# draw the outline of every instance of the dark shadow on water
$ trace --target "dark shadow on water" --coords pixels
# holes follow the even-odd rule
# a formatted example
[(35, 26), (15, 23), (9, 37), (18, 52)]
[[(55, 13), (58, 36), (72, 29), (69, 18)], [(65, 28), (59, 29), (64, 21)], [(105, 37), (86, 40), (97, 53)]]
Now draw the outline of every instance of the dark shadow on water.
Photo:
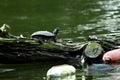
[(3, 71), (1, 72), (0, 73), (0, 80), (43, 80), (46, 76), (47, 70), (53, 66), (63, 64), (63, 62), (58, 62), (57, 64), (55, 60), (54, 62), (52, 61), (50, 62), (45, 62), (35, 63), (21, 64), (1, 64), (0, 67), (1, 70), (0, 71)]

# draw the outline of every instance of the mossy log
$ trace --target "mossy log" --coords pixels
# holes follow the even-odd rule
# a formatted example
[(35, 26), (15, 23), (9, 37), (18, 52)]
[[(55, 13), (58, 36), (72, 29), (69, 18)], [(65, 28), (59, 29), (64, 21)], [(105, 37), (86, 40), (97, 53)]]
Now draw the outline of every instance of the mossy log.
[(95, 36), (89, 36), (88, 41), (96, 42), (99, 43), (106, 53), (106, 51), (109, 51), (115, 49), (120, 48), (120, 39), (118, 38), (114, 39), (102, 38), (99, 39)]
[(11, 39), (5, 38), (0, 38), (0, 62), (7, 63), (25, 62), (41, 61), (47, 59), (64, 59), (62, 60), (76, 59), (74, 58), (78, 55), (81, 55), (83, 49), (86, 44), (87, 43), (64, 43), (60, 42), (62, 43), (56, 42), (57, 43), (52, 42), (48, 42), (41, 44), (37, 41), (39, 40), (25, 39), (15, 39), (9, 38)]
[(90, 58), (96, 58), (100, 56), (103, 52), (103, 49), (101, 45), (96, 42), (89, 42), (85, 49), (85, 55)]
[(65, 61), (72, 60), (79, 60), (81, 59), (81, 55), (85, 55), (86, 59), (87, 59), (86, 62), (89, 62), (91, 58), (93, 63), (93, 61), (98, 61), (98, 57), (100, 61), (104, 51), (107, 51), (118, 47), (118, 44), (111, 43), (111, 41), (99, 40), (84, 42), (77, 43), (61, 42), (46, 42), (42, 44), (41, 45), (37, 39), (17, 38), (0, 38), (0, 62), (3, 63), (13, 63), (22, 62), (20, 63), (29, 62), (35, 62), (47, 60), (47, 61), (56, 59), (63, 60), (67, 60)]
[(104, 51), (102, 47), (99, 43), (95, 42), (91, 41), (93, 42), (88, 42), (88, 44), (85, 49), (84, 52), (84, 57), (85, 63), (91, 64), (94, 63), (102, 63), (102, 57), (104, 53)]

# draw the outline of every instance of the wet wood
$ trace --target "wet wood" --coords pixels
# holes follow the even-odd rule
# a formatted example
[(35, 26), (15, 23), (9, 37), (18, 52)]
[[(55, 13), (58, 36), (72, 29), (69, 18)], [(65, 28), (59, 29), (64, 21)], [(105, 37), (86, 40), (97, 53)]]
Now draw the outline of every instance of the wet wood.
[(74, 59), (77, 55), (81, 55), (81, 50), (85, 45), (85, 43), (64, 43), (64, 44), (57, 42), (58, 43), (52, 42), (47, 42), (43, 44), (38, 43), (38, 40), (24, 39), (16, 39), (0, 38), (0, 62), (10, 62), (8, 61), (17, 62), (21, 62), (36, 61), (41, 61), (39, 60), (49, 58), (54, 59), (52, 58), (61, 59), (67, 60), (70, 59)]
[(89, 42), (85, 49), (85, 54), (86, 56), (91, 58), (95, 58), (102, 54), (103, 50), (101, 46), (101, 45), (96, 42)]
[[(112, 49), (114, 49), (118, 47), (118, 44), (114, 44), (113, 42), (104, 40), (96, 40), (84, 42), (73, 43), (65, 42), (51, 42), (51, 41), (40, 44), (38, 40), (36, 39), (18, 38), (0, 38), (0, 62), (6, 63), (17, 62), (35, 62), (45, 60), (51, 59), (55, 59), (66, 60), (66, 61), (71, 60), (76, 60), (71, 62), (75, 63), (73, 62), (77, 61), (80, 62), (81, 60), (81, 56), (84, 55), (87, 62), (92, 61), (92, 62), (101, 60), (101, 58), (103, 54), (103, 52), (108, 51)], [(92, 58), (94, 60), (91, 60)]]

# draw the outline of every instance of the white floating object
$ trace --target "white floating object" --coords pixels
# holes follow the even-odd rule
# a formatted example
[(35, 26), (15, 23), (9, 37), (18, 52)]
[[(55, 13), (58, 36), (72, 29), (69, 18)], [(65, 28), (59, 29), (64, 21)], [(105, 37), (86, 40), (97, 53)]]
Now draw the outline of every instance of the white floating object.
[(63, 64), (65, 65), (54, 66), (48, 70), (47, 75), (47, 80), (75, 80), (76, 79), (75, 72), (76, 74), (76, 69), (71, 65)]
[(0, 68), (0, 73), (12, 71), (16, 70), (14, 69), (12, 69)]

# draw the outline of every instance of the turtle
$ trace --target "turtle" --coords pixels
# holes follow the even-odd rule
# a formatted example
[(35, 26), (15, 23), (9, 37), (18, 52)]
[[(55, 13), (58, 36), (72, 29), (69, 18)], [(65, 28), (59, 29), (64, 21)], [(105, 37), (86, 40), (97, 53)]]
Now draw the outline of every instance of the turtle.
[(9, 35), (10, 27), (8, 24), (3, 24), (1, 28), (0, 26), (0, 37), (9, 38), (10, 36), (9, 37), (10, 33)]
[(3, 32), (7, 32), (5, 33), (9, 32), (10, 28), (11, 27), (7, 24), (3, 24), (1, 28), (0, 26), (0, 31)]
[(14, 39), (18, 38), (16, 36), (11, 34), (10, 31), (11, 27), (7, 24), (3, 24), (1, 28), (0, 26), (0, 37), (7, 38), (16, 38)]
[(53, 31), (53, 33), (48, 31), (37, 31), (31, 34), (31, 38), (34, 39), (35, 38), (39, 40), (39, 43), (41, 43), (51, 40), (55, 42), (56, 42), (56, 37), (59, 31), (59, 28), (55, 28)]

